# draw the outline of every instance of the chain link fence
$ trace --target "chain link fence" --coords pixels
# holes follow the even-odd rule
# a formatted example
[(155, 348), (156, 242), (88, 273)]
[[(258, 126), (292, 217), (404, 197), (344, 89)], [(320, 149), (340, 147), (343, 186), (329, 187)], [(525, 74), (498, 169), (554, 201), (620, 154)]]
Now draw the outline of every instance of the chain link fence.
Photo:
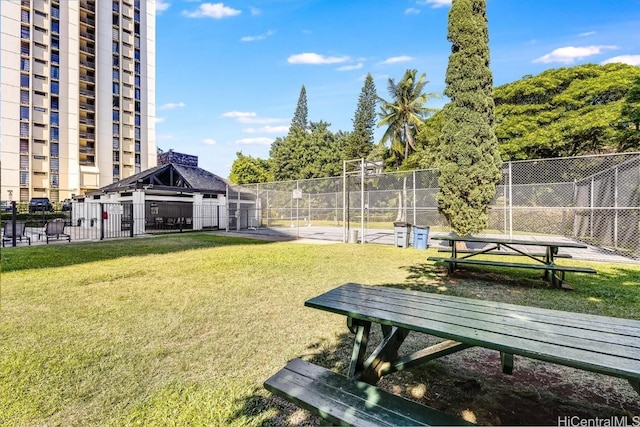
[[(618, 154), (507, 162), (502, 165), (502, 181), (497, 185), (496, 194), (490, 206), (488, 227), (485, 232), (509, 235), (526, 234), (556, 235), (574, 238), (622, 253), (640, 259), (640, 152)], [(347, 241), (348, 229), (361, 228), (364, 236), (368, 230), (393, 229), (393, 222), (402, 221), (443, 231), (450, 231), (447, 221), (437, 210), (436, 196), (439, 192), (436, 169), (403, 172), (381, 173), (346, 173), (341, 177), (254, 184), (230, 187), (228, 196), (230, 220), (236, 218), (231, 229), (266, 227), (291, 228), (314, 225), (343, 227), (343, 241)]]

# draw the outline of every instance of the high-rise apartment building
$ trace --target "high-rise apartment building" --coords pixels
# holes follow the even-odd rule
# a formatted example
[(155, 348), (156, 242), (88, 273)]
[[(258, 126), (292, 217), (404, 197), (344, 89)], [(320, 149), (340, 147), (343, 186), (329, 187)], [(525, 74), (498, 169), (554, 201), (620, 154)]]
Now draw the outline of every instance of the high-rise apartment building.
[(33, 197), (47, 197), (56, 201), (97, 189), (156, 165), (155, 118), (155, 2), (143, 0), (0, 0), (1, 63), (0, 124), (1, 200), (27, 201)]

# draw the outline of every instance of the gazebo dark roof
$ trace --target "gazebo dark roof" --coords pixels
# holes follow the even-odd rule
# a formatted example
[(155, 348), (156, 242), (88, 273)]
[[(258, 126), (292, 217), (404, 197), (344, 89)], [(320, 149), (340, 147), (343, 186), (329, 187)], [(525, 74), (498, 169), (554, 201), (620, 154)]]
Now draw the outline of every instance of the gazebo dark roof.
[(108, 193), (124, 191), (129, 191), (138, 188), (151, 189), (154, 191), (159, 191), (180, 192), (184, 193), (191, 192), (197, 192), (205, 194), (225, 194), (227, 186), (231, 184), (228, 181), (214, 174), (196, 166), (190, 166), (173, 163), (169, 163), (151, 168), (144, 171), (101, 188), (98, 192), (103, 193)]

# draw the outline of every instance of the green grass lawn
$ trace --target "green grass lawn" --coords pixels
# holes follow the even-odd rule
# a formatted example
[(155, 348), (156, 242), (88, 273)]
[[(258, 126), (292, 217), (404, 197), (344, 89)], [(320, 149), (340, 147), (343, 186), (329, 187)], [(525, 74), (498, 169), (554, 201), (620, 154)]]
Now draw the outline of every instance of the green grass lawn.
[(443, 276), (425, 259), (431, 252), (380, 245), (312, 245), (289, 242), (276, 243), (192, 233), (92, 243), (79, 243), (2, 249), (0, 311), (0, 426), (28, 425), (241, 425), (254, 426), (279, 423), (282, 409), (262, 387), (262, 382), (294, 357), (319, 355), (346, 363), (347, 359), (335, 350), (347, 333), (344, 317), (303, 307), (304, 300), (349, 281), (380, 285), (390, 285), (599, 314), (640, 318), (640, 266), (571, 262), (595, 268), (599, 275), (566, 275), (576, 289), (570, 293), (549, 289), (534, 273), (510, 271), (514, 286), (492, 288), (491, 281), (466, 287), (465, 280), (453, 281)]

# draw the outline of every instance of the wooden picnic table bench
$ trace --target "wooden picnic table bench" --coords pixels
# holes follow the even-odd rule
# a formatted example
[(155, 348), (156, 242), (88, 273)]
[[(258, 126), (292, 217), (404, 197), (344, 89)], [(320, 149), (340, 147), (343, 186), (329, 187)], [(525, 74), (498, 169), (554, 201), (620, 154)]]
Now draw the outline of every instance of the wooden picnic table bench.
[[(640, 321), (554, 310), (378, 286), (371, 286), (349, 283), (306, 301), (306, 306), (346, 316), (348, 326), (355, 335), (353, 349), (346, 377), (297, 359), (293, 361), (265, 382), (265, 387), (332, 422), (353, 425), (436, 425), (444, 420), (446, 425), (455, 425), (451, 416), (379, 390), (374, 386), (382, 376), (418, 366), (434, 359), (476, 346), (500, 352), (503, 372), (510, 375), (514, 368), (514, 355), (540, 360), (625, 379), (640, 394)], [(399, 355), (400, 346), (412, 331), (443, 338), (442, 342), (406, 355)], [(367, 351), (372, 324), (380, 324), (384, 337), (371, 352)]]
[[(447, 263), (448, 273), (453, 273), (459, 265), (464, 264), (543, 270), (545, 279), (550, 280), (553, 287), (572, 288), (565, 284), (565, 273), (570, 272), (594, 274), (598, 273), (593, 268), (555, 264), (555, 258), (572, 258), (567, 254), (559, 254), (560, 248), (588, 248), (585, 244), (569, 241), (528, 240), (522, 239), (512, 239), (490, 236), (459, 236), (450, 234), (443, 236), (433, 236), (432, 240), (445, 240), (450, 242), (450, 257), (437, 257), (433, 256), (426, 258), (431, 261)], [(526, 263), (496, 260), (479, 259), (473, 258), (479, 255), (520, 255), (536, 262), (534, 263)], [(485, 244), (490, 246), (480, 249), (458, 249), (456, 242), (475, 243)], [(543, 253), (525, 251), (522, 247), (541, 247), (545, 248)]]

